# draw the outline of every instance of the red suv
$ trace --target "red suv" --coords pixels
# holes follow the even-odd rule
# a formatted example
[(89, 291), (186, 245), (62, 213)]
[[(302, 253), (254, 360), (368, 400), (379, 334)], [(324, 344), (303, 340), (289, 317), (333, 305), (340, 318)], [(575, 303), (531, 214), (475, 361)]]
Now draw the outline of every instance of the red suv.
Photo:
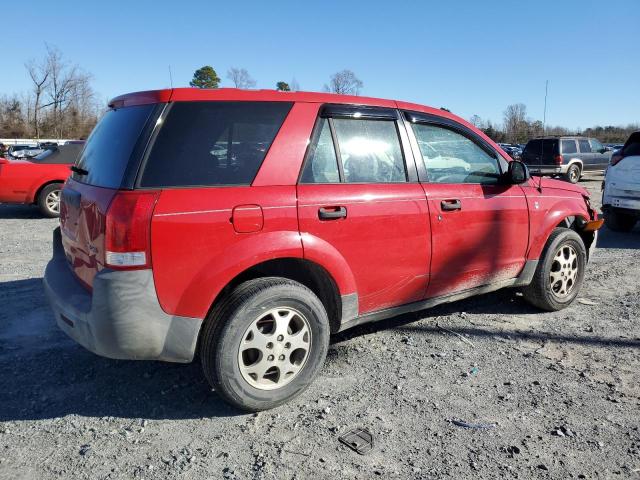
[(505, 287), (521, 287), (527, 300), (545, 310), (558, 310), (570, 304), (578, 294), (600, 221), (591, 207), (586, 189), (551, 179), (531, 179), (525, 165), (512, 159), (469, 123), (445, 111), (398, 101), (317, 93), (263, 91), (174, 89), (136, 93), (117, 97), (89, 139), (62, 192), (60, 227), (54, 234), (54, 253), (45, 273), (45, 287), (60, 328), (90, 351), (112, 358), (189, 362), (199, 353), (206, 378), (222, 397), (245, 410), (271, 409), (301, 393), (319, 372), (327, 351), (330, 334), (358, 325)]

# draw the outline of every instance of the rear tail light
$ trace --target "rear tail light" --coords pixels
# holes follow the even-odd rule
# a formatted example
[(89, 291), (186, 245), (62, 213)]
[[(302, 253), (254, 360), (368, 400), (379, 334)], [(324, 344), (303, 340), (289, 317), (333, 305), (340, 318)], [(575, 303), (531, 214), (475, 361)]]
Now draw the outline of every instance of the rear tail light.
[(150, 248), (150, 231), (153, 209), (158, 196), (158, 192), (127, 192), (117, 192), (107, 211), (106, 218), (105, 241), (105, 263), (107, 267), (117, 269), (139, 269), (151, 267)]
[(622, 154), (615, 154), (614, 156), (613, 154), (610, 160), (610, 165), (613, 166), (614, 166), (620, 162), (624, 157)]
[(555, 155), (554, 160), (557, 165), (562, 165), (563, 161), (563, 156), (559, 154), (557, 155)]

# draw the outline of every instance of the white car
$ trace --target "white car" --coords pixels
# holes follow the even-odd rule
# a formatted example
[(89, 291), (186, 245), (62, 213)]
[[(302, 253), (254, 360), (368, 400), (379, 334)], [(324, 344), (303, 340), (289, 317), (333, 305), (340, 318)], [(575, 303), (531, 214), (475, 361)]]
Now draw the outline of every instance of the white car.
[(617, 231), (629, 231), (633, 229), (636, 223), (640, 218), (640, 130), (632, 134), (622, 148), (614, 153), (605, 174), (605, 179), (603, 187), (602, 209), (605, 216), (605, 224), (611, 229)]

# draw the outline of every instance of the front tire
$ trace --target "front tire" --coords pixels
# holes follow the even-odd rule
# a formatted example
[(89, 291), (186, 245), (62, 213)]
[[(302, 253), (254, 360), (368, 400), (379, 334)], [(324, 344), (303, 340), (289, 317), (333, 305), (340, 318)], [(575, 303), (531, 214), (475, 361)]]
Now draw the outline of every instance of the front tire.
[(533, 305), (541, 309), (549, 311), (557, 311), (565, 308), (571, 304), (578, 294), (582, 286), (587, 260), (587, 254), (585, 246), (580, 236), (573, 230), (566, 228), (557, 228), (551, 234), (543, 251), (531, 284), (523, 289), (524, 298)]
[(60, 203), (60, 196), (62, 187), (62, 183), (54, 183), (45, 186), (40, 192), (37, 199), (38, 208), (44, 217), (52, 218), (59, 217)]
[(567, 182), (574, 184), (578, 183), (579, 180), (581, 176), (581, 169), (579, 165), (574, 163), (575, 164), (570, 165), (564, 177)]
[(610, 209), (604, 213), (605, 225), (610, 229), (617, 232), (629, 232), (633, 229), (635, 225), (637, 220), (634, 216), (622, 213), (617, 211), (613, 209)]
[(204, 374), (210, 384), (224, 400), (243, 410), (256, 411), (270, 409), (289, 401), (304, 391), (314, 379), (324, 362), (328, 348), (330, 332), (328, 317), (323, 305), (313, 292), (297, 282), (277, 277), (267, 277), (248, 281), (238, 286), (213, 309), (203, 328), (200, 353)]

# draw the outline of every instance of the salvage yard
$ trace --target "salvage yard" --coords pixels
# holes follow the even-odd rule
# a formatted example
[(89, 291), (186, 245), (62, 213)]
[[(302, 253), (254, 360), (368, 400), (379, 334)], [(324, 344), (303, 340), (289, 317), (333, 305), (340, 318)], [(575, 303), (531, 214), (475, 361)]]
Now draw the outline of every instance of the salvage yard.
[[(51, 233), (59, 220), (41, 218), (36, 208), (0, 204), (0, 478), (231, 478), (285, 479), (298, 478), (594, 478), (640, 478), (640, 227), (626, 235), (603, 228), (579, 298), (570, 308), (553, 313), (541, 313), (526, 303), (511, 289), (356, 328), (334, 336), (325, 367), (304, 395), (272, 411), (246, 415), (228, 406), (209, 389), (197, 362), (190, 365), (109, 360), (89, 353), (58, 330), (43, 293), (42, 274), (51, 252)], [(373, 452), (362, 456), (338, 442), (339, 435), (354, 427), (366, 427), (374, 434)], [(599, 207), (601, 176), (586, 177), (580, 183), (592, 192), (592, 202)], [(485, 427), (465, 429), (464, 422)]]

